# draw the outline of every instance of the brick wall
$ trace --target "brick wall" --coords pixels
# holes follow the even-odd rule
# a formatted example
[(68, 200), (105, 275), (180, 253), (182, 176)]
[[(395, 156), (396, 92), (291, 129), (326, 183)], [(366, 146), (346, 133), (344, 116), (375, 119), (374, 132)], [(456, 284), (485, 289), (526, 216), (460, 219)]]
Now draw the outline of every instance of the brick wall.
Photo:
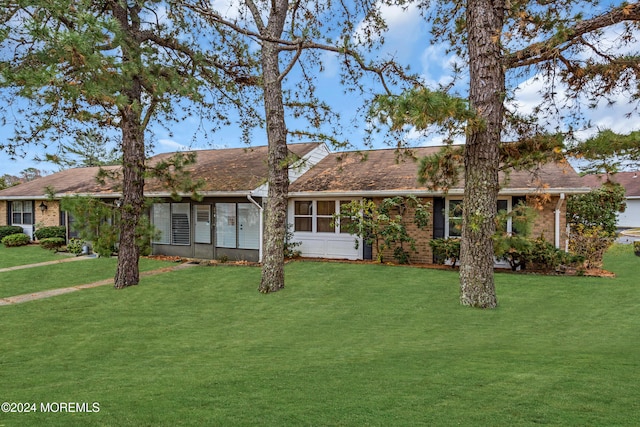
[[(432, 238), (433, 234), (433, 203), (431, 198), (420, 199), (422, 203), (431, 203), (431, 220), (429, 226), (421, 230), (416, 225), (412, 223), (413, 213), (413, 209), (409, 209), (405, 215), (407, 228), (409, 235), (416, 239), (416, 246), (417, 252), (411, 251), (408, 244), (405, 244), (405, 249), (410, 253), (410, 262), (417, 263), (433, 263), (433, 257), (432, 252), (429, 242)], [(526, 201), (532, 206), (537, 206), (537, 213), (532, 230), (531, 238), (536, 238), (542, 235), (549, 242), (555, 244), (555, 210), (560, 196), (552, 196), (541, 205), (540, 203), (530, 198)], [(560, 248), (564, 250), (567, 237), (566, 232), (566, 199), (561, 203), (560, 226)], [(393, 249), (388, 249), (383, 252), (383, 260), (386, 262), (395, 262), (393, 255)], [(373, 258), (377, 259), (377, 253), (374, 244), (373, 251)], [(381, 203), (382, 198), (373, 199), (377, 204)]]
[[(416, 248), (417, 252), (412, 251), (408, 243), (404, 243), (404, 248), (409, 254), (409, 259), (411, 263), (433, 263), (433, 256), (429, 242), (432, 238), (433, 234), (433, 204), (431, 198), (420, 198), (420, 202), (424, 204), (428, 202), (431, 206), (431, 217), (429, 225), (423, 229), (419, 229), (413, 222), (414, 214), (415, 209), (411, 208), (403, 215), (408, 234), (416, 240)], [(393, 248), (383, 251), (383, 262), (395, 262), (393, 255)], [(377, 260), (377, 252), (374, 243), (373, 252), (373, 258)], [(382, 202), (382, 198), (376, 198), (372, 200), (378, 204)]]
[[(537, 213), (532, 230), (531, 238), (535, 238), (544, 236), (545, 240), (553, 244), (555, 243), (555, 210), (560, 198), (559, 196), (551, 196), (549, 200), (540, 207), (537, 208)], [(566, 200), (563, 200), (560, 208), (561, 212), (560, 217), (560, 249), (565, 249), (565, 242), (568, 237), (566, 233)], [(535, 201), (528, 198), (527, 203), (533, 206), (539, 205)]]
[(48, 208), (44, 212), (44, 213), (40, 210), (39, 206), (41, 202), (36, 200), (35, 207), (35, 221), (37, 227), (56, 226), (60, 225), (60, 202), (56, 200), (52, 201), (47, 200), (43, 202)]
[(7, 202), (5, 201), (0, 201), (0, 226), (4, 226), (8, 225), (7, 222)]
[[(34, 213), (35, 223), (37, 227), (50, 226), (58, 226), (60, 221), (60, 201), (48, 201), (48, 200), (44, 202), (48, 207), (44, 214), (39, 208), (41, 201), (36, 201), (34, 205), (35, 205)], [(8, 201), (0, 201), (0, 226), (4, 226), (9, 225), (7, 219)]]

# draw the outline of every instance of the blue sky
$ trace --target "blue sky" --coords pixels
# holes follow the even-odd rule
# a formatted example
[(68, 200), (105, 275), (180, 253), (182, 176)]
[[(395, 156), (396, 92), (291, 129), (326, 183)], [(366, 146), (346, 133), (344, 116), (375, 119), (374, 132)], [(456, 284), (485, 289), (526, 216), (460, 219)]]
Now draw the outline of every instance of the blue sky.
[[(428, 24), (414, 8), (404, 11), (398, 8), (385, 8), (385, 14), (390, 30), (385, 36), (385, 45), (378, 54), (392, 56), (398, 63), (410, 65), (413, 72), (420, 74), (423, 80), (432, 85), (449, 82), (451, 78), (451, 65), (457, 58), (447, 54), (444, 45), (429, 45)], [(154, 153), (168, 152), (186, 149), (200, 149), (244, 146), (239, 129), (235, 125), (225, 128), (216, 133), (205, 136), (198, 117), (192, 117), (171, 127), (171, 134), (158, 125), (153, 128)], [(317, 84), (319, 96), (342, 116), (342, 137), (358, 148), (362, 147), (365, 136), (364, 128), (352, 126), (352, 120), (356, 117), (354, 113), (363, 103), (363, 98), (353, 94), (345, 94), (339, 83), (339, 66), (335, 56), (327, 53), (324, 57), (324, 71), (319, 74)], [(618, 132), (629, 132), (640, 128), (640, 122), (636, 116), (627, 119), (624, 115), (632, 110), (625, 95), (620, 93), (615, 104), (602, 103), (597, 109), (585, 111), (585, 115), (592, 123), (591, 127), (580, 134), (585, 137), (599, 128), (610, 128)], [(5, 152), (0, 152), (0, 176), (5, 174), (16, 175), (25, 168), (34, 167), (49, 173), (57, 170), (56, 165), (33, 161), (34, 156), (42, 156), (44, 150), (37, 147), (26, 147), (25, 156), (10, 160)], [(518, 109), (525, 112), (530, 111), (540, 100), (540, 83), (531, 78), (521, 81), (516, 97)], [(443, 138), (434, 133), (419, 136), (414, 132), (409, 132), (407, 137), (412, 145), (438, 145)], [(266, 145), (266, 135), (263, 129), (256, 129), (253, 133), (253, 145)], [(7, 139), (13, 131), (10, 124), (0, 128), (0, 138)], [(385, 147), (389, 141), (379, 140), (374, 144), (375, 149)], [(459, 84), (462, 91), (467, 83), (463, 78)], [(563, 88), (558, 88), (559, 95), (563, 94)], [(292, 121), (288, 128), (296, 127)], [(615, 36), (615, 28), (610, 35)], [(373, 90), (380, 91), (379, 86)]]

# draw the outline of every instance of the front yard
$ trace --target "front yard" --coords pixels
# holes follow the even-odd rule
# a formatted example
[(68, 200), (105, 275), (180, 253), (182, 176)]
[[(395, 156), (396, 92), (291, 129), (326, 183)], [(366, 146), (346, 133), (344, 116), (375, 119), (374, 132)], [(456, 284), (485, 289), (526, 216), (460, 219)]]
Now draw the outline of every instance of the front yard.
[[(616, 273), (617, 278), (599, 278), (496, 274), (499, 308), (488, 312), (458, 306), (458, 278), (455, 272), (402, 267), (295, 261), (287, 266), (287, 288), (273, 295), (258, 294), (260, 268), (231, 266), (197, 267), (146, 278), (136, 287), (119, 291), (107, 286), (13, 306), (0, 307), (4, 327), (0, 347), (1, 400), (5, 402), (98, 402), (99, 412), (0, 413), (1, 425), (104, 425), (109, 426), (172, 425), (381, 425), (637, 425), (640, 415), (640, 285), (637, 276), (640, 261), (629, 246), (616, 246), (607, 254), (605, 268)], [(76, 269), (90, 260), (64, 264), (69, 270), (55, 273), (76, 280)], [(3, 287), (7, 276), (0, 274)]]

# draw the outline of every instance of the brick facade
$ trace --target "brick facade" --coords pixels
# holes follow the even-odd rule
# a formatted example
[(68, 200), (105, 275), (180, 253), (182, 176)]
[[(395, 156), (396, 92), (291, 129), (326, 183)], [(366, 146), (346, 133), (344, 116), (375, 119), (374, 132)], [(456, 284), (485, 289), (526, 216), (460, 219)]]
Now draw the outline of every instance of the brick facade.
[[(410, 253), (410, 262), (415, 263), (433, 263), (433, 254), (429, 242), (433, 237), (433, 224), (434, 208), (433, 199), (428, 198), (424, 198), (419, 201), (431, 204), (431, 220), (429, 226), (423, 229), (419, 229), (412, 221), (413, 215), (413, 210), (411, 207), (405, 215), (408, 234), (416, 240), (416, 246), (417, 252), (412, 252), (406, 243), (404, 248)], [(551, 196), (541, 205), (531, 198), (527, 198), (527, 202), (532, 206), (538, 206), (537, 212), (532, 229), (531, 238), (536, 238), (542, 236), (550, 243), (555, 244), (555, 210), (560, 198), (559, 196)], [(560, 205), (560, 249), (564, 250), (566, 247), (566, 242), (568, 238), (566, 231), (566, 199)], [(383, 262), (395, 262), (393, 255), (393, 249), (388, 249), (383, 252)], [(377, 259), (377, 252), (374, 244), (373, 251), (373, 259)], [(379, 204), (383, 198), (373, 198), (374, 201)]]
[(7, 207), (7, 201), (0, 201), (0, 226), (4, 226), (8, 225), (7, 220), (8, 219), (7, 214), (8, 216)]
[[(545, 240), (553, 244), (555, 243), (555, 210), (561, 197), (552, 195), (547, 202), (537, 209), (537, 213), (530, 238), (535, 238), (543, 236)], [(566, 200), (562, 200), (560, 207), (560, 241), (560, 249), (565, 249), (568, 237), (566, 231)], [(527, 203), (536, 207), (536, 202), (528, 198)]]
[(36, 227), (56, 226), (60, 225), (60, 202), (56, 200), (54, 201), (48, 201), (43, 201), (47, 207), (43, 214), (39, 207), (40, 202), (36, 202), (35, 217), (36, 221)]
[[(433, 263), (433, 254), (429, 242), (433, 236), (433, 203), (431, 198), (419, 198), (421, 203), (430, 205), (431, 220), (428, 226), (422, 229), (418, 228), (413, 221), (415, 209), (409, 208), (403, 217), (405, 220), (405, 224), (408, 234), (415, 239), (416, 252), (411, 250), (409, 244), (405, 243), (404, 248), (409, 254), (410, 263)], [(395, 262), (393, 255), (393, 249), (383, 250), (383, 262)], [(374, 244), (373, 251), (373, 259), (377, 259), (377, 252)], [(373, 201), (378, 204), (382, 202), (382, 198), (374, 198)]]

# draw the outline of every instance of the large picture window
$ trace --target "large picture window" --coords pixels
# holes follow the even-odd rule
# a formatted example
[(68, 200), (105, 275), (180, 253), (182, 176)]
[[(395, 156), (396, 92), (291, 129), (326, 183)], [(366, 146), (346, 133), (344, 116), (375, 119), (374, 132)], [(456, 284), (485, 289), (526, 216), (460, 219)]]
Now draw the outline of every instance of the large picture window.
[(157, 244), (190, 245), (191, 241), (190, 236), (190, 208), (188, 203), (154, 203), (152, 211), (152, 216), (153, 224), (157, 232), (155, 237), (153, 243)]
[[(301, 232), (330, 233), (341, 233), (339, 220), (334, 220), (334, 215), (339, 214), (339, 210), (341, 205), (349, 203), (349, 200), (338, 201), (334, 200), (308, 200), (303, 201), (294, 201), (294, 232)], [(342, 219), (343, 223), (349, 219)]]

